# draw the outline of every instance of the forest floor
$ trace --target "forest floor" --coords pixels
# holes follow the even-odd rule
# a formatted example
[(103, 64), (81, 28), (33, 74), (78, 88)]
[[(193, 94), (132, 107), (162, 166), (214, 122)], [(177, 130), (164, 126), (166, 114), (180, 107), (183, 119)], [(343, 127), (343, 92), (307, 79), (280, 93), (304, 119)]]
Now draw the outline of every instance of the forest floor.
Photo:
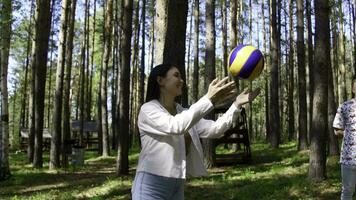
[[(243, 164), (213, 168), (209, 170), (209, 177), (188, 179), (185, 185), (185, 200), (204, 200), (237, 199), (255, 200), (260, 199), (321, 199), (330, 200), (339, 199), (341, 186), (340, 169), (337, 157), (327, 157), (327, 179), (321, 182), (312, 182), (307, 178), (309, 157), (309, 151), (297, 152), (295, 141), (280, 146), (278, 150), (271, 150), (267, 144), (252, 144), (252, 161), (248, 164)], [(24, 152), (10, 153), (10, 161), (12, 176), (9, 180), (0, 183), (0, 199), (34, 199), (39, 200), (50, 199), (131, 199), (130, 192), (138, 157), (138, 148), (130, 151), (130, 175), (118, 177), (115, 173), (116, 157), (96, 157), (96, 152), (85, 151), (85, 167), (77, 168), (70, 167), (66, 170), (52, 171), (48, 170), (48, 151), (44, 155), (44, 168), (40, 170), (33, 169), (30, 165), (26, 164), (26, 156)]]

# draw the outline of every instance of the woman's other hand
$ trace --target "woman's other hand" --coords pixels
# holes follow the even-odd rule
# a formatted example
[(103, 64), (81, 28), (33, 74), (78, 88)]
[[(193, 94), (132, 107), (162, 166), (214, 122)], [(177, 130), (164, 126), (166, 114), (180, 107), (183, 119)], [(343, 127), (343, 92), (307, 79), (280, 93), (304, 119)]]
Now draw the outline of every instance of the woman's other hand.
[(247, 87), (244, 91), (237, 96), (235, 102), (234, 102), (236, 107), (239, 108), (243, 105), (247, 103), (252, 102), (260, 93), (260, 88), (258, 88), (255, 90), (251, 92), (250, 93)]
[(218, 102), (220, 102), (228, 96), (235, 92), (234, 91), (235, 86), (234, 81), (228, 82), (228, 77), (226, 77), (221, 80), (215, 79), (211, 82), (208, 89), (207, 96), (211, 101), (214, 105)]

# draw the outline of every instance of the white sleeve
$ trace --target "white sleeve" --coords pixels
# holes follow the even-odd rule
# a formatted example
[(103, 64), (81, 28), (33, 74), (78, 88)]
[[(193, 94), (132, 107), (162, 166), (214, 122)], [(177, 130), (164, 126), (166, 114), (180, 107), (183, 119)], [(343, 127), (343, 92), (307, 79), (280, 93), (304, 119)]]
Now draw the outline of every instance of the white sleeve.
[(208, 97), (204, 96), (198, 101), (194, 104), (188, 109), (180, 113), (173, 116), (157, 107), (157, 105), (147, 104), (142, 106), (138, 118), (138, 126), (139, 130), (145, 133), (148, 133), (160, 135), (180, 135), (186, 132), (201, 119), (213, 109), (213, 105)]
[(345, 129), (345, 125), (343, 117), (343, 108), (341, 104), (338, 108), (336, 113), (335, 116), (333, 123), (333, 128), (338, 129), (344, 130)]
[(196, 128), (197, 132), (201, 138), (217, 138), (222, 137), (225, 132), (226, 131), (230, 128), (233, 122), (237, 117), (241, 111), (241, 108), (236, 108), (235, 104), (232, 104), (228, 110), (220, 117), (215, 121), (211, 120), (202, 119), (197, 123)]

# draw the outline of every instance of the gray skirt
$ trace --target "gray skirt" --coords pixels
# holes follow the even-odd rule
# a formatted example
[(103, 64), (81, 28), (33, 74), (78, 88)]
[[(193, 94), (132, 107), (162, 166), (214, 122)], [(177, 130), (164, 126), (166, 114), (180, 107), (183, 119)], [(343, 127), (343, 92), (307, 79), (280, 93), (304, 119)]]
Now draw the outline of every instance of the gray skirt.
[(184, 200), (184, 185), (185, 179), (173, 178), (160, 176), (145, 172), (139, 171), (141, 172), (137, 172), (131, 189), (132, 195), (132, 200)]

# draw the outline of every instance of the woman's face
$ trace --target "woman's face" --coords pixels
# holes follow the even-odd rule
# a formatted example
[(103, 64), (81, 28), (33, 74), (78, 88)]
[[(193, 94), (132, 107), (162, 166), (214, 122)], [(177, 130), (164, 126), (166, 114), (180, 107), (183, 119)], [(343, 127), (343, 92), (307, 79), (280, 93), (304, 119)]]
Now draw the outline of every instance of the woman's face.
[(158, 80), (157, 80), (160, 86), (162, 96), (163, 95), (170, 95), (174, 97), (176, 97), (182, 94), (182, 88), (184, 83), (181, 77), (181, 75), (179, 71), (176, 67), (172, 67), (167, 73), (165, 77), (158, 77)]

